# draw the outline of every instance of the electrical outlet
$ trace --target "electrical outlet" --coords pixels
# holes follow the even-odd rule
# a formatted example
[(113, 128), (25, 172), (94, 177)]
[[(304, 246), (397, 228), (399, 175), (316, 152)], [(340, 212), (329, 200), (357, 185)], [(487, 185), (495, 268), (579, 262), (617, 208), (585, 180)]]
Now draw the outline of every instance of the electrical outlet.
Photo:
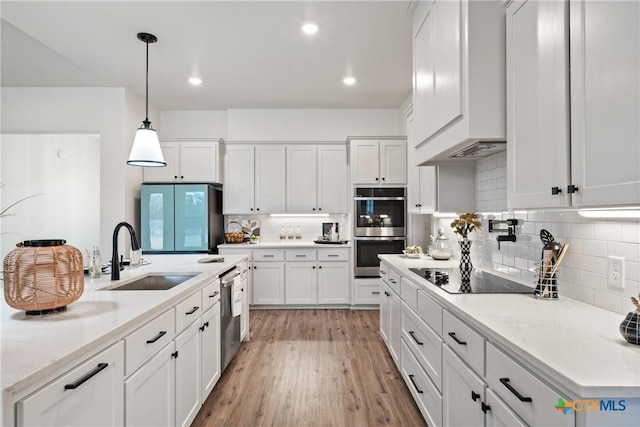
[(624, 270), (624, 258), (620, 257), (610, 256), (608, 258), (608, 285), (621, 288), (624, 288), (625, 279)]

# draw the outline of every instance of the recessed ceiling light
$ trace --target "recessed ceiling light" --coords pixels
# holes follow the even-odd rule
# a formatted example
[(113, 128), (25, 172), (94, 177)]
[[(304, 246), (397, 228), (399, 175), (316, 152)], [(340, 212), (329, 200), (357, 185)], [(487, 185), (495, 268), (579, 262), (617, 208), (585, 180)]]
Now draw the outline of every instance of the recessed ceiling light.
[(314, 34), (318, 31), (318, 27), (316, 24), (310, 23), (306, 23), (308, 24), (303, 25), (302, 30), (307, 34), (312, 35), (310, 34)]
[(356, 80), (354, 77), (345, 77), (343, 80), (344, 84), (350, 86), (355, 84)]
[(202, 84), (202, 79), (198, 77), (190, 77), (189, 79), (189, 83), (194, 86), (198, 86), (198, 85)]

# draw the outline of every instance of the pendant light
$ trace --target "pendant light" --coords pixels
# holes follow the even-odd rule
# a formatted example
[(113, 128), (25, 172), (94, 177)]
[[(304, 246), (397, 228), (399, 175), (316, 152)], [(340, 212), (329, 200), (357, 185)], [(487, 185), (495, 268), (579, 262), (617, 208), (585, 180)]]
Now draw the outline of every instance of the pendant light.
[(146, 107), (145, 118), (142, 123), (142, 126), (137, 130), (133, 144), (127, 164), (132, 166), (149, 167), (162, 167), (167, 166), (165, 162), (156, 131), (151, 127), (151, 123), (148, 119), (148, 85), (149, 63), (149, 43), (153, 43), (157, 42), (157, 37), (151, 34), (145, 33), (138, 33), (137, 38), (146, 44), (146, 96), (145, 103)]

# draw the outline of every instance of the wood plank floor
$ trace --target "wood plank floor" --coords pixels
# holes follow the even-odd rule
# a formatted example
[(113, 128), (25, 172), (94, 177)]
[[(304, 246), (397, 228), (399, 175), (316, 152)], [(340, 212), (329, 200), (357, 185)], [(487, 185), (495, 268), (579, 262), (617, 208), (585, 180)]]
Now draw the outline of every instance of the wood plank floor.
[(245, 426), (426, 426), (379, 334), (379, 311), (361, 310), (311, 310), (252, 310), (250, 323), (251, 341), (242, 343), (241, 347), (193, 422), (192, 427)]

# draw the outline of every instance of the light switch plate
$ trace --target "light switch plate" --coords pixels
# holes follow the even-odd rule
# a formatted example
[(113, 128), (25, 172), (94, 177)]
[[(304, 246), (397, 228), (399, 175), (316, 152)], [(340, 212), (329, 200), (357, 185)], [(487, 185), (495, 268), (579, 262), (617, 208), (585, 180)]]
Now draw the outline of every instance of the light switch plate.
[(610, 256), (608, 258), (608, 285), (613, 287), (624, 288), (625, 276), (624, 272), (625, 272), (624, 266), (625, 266), (624, 258), (620, 257)]

